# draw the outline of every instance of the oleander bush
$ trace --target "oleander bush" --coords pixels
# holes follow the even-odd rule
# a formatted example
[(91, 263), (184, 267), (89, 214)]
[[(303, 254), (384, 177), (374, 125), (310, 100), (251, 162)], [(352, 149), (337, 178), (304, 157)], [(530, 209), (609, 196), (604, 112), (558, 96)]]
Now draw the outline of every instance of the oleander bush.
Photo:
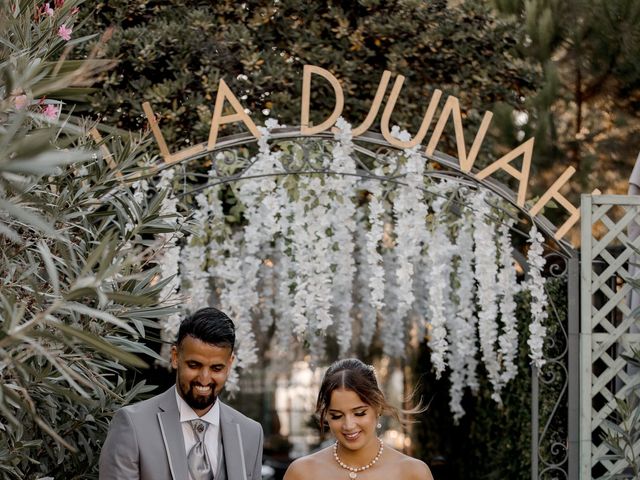
[(76, 0), (41, 2), (12, 0), (0, 3), (0, 287), (0, 479), (32, 479), (47, 477), (62, 479), (95, 478), (97, 457), (112, 412), (150, 389), (144, 382), (135, 382), (134, 373), (157, 355), (143, 343), (147, 330), (155, 328), (157, 319), (174, 311), (158, 294), (165, 282), (153, 260), (161, 245), (154, 241), (154, 234), (175, 232), (176, 219), (161, 215), (160, 207), (163, 192), (150, 193), (147, 199), (137, 196), (133, 183), (144, 179), (151, 159), (144, 153), (145, 141), (127, 136), (107, 136), (103, 141), (89, 134), (95, 125), (73, 115), (74, 109), (113, 62), (99, 58), (99, 49), (78, 60), (73, 49), (89, 38), (75, 38), (78, 19), (88, 5)]

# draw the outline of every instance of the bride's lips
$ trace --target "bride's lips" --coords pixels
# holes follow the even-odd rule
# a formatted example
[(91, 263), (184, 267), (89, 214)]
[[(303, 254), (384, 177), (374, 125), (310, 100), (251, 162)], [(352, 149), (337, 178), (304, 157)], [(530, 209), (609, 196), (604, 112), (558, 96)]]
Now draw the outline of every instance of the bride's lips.
[(344, 438), (348, 441), (354, 441), (358, 439), (360, 435), (361, 432), (357, 431), (359, 432), (348, 433), (350, 434), (344, 433), (342, 434)]

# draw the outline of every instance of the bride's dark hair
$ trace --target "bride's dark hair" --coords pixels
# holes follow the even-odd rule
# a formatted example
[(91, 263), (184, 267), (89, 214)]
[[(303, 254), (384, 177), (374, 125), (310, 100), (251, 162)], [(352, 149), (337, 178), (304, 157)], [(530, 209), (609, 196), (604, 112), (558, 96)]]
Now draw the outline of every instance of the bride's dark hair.
[[(363, 402), (372, 407), (380, 414), (389, 414), (400, 421), (398, 410), (387, 402), (383, 393), (379, 388), (373, 367), (365, 364), (360, 360), (352, 358), (335, 361), (326, 371), (319, 392), (316, 405), (316, 412), (321, 428), (325, 425), (326, 418), (331, 400), (332, 393), (338, 389), (353, 390)], [(403, 413), (416, 413), (411, 410)]]

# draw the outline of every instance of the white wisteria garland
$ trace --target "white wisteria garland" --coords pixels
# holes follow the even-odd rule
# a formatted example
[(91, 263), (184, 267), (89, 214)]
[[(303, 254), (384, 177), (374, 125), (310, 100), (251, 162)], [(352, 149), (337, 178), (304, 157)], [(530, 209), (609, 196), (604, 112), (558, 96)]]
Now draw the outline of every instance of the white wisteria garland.
[(475, 263), (475, 276), (477, 283), (478, 320), (478, 336), (482, 360), (493, 388), (493, 399), (500, 403), (500, 368), (496, 348), (496, 344), (498, 337), (498, 306), (497, 302), (498, 280), (497, 250), (494, 224), (489, 218), (491, 211), (485, 191), (479, 191), (474, 195), (473, 206), (475, 213), (474, 245)]
[[(367, 348), (377, 342), (387, 356), (400, 357), (405, 354), (410, 330), (428, 343), (436, 376), (450, 375), (450, 406), (456, 421), (464, 414), (461, 404), (465, 389), (478, 390), (478, 362), (484, 365), (493, 388), (493, 398), (499, 402), (501, 389), (516, 375), (518, 336), (515, 313), (515, 294), (520, 290), (511, 247), (510, 224), (488, 202), (499, 201), (487, 191), (425, 178), (426, 158), (415, 149), (398, 152), (377, 163), (361, 178), (349, 124), (340, 118), (333, 140), (320, 147), (292, 142), (279, 143), (277, 150), (270, 147), (276, 122), (270, 121), (262, 131), (257, 153), (231, 188), (242, 210), (240, 227), (226, 223), (221, 185), (210, 186), (194, 197), (190, 214), (193, 233), (182, 241), (167, 235), (162, 274), (175, 277), (161, 292), (166, 297), (181, 295), (190, 311), (213, 302), (229, 313), (238, 327), (237, 365), (241, 371), (257, 364), (259, 356), (255, 331), (263, 336), (275, 324), (273, 346), (280, 355), (293, 357), (296, 348), (305, 348), (314, 361), (322, 361), (327, 338), (334, 337), (341, 356), (351, 355), (358, 343)], [(532, 318), (528, 343), (533, 364), (542, 366), (547, 297), (544, 291), (542, 237), (533, 226), (530, 235), (529, 263)], [(169, 189), (161, 208), (168, 213), (177, 212), (177, 200), (172, 193), (172, 169), (165, 169), (156, 188)], [(180, 317), (166, 319), (162, 327), (166, 341), (175, 338)], [(238, 387), (238, 373), (235, 369), (230, 379), (231, 390)], [(453, 210), (445, 198), (457, 197), (458, 206)], [(406, 134), (394, 127), (393, 134), (406, 141)], [(214, 184), (218, 173), (212, 166), (209, 180)], [(297, 172), (289, 172), (292, 162), (303, 165)], [(388, 181), (389, 172), (393, 172), (395, 181)]]
[[(452, 262), (456, 247), (451, 243), (448, 233), (448, 226), (443, 217), (443, 206), (447, 189), (446, 187), (434, 189), (436, 194), (432, 203), (433, 211), (433, 225), (429, 244), (427, 248), (428, 264), (428, 275), (431, 280), (427, 282), (429, 300), (428, 305), (430, 330), (427, 341), (431, 351), (431, 360), (436, 378), (440, 378), (446, 367), (446, 358), (449, 348), (447, 326), (447, 317), (452, 314), (450, 298), (450, 278), (452, 271)], [(441, 279), (436, 282), (432, 279)]]
[(513, 222), (510, 218), (499, 226), (499, 238), (498, 242), (500, 269), (498, 276), (498, 282), (501, 288), (499, 298), (499, 309), (502, 326), (502, 333), (498, 339), (499, 351), (502, 363), (502, 369), (500, 377), (500, 388), (517, 376), (517, 367), (515, 360), (518, 349), (518, 336), (515, 295), (519, 292), (515, 262), (512, 255), (513, 248), (510, 233)]
[(476, 287), (475, 283), (473, 265), (474, 259), (473, 224), (469, 209), (465, 209), (458, 223), (458, 231), (455, 243), (456, 266), (455, 271), (455, 284), (451, 295), (455, 313), (449, 316), (450, 343), (454, 346), (448, 351), (448, 363), (450, 370), (450, 408), (456, 423), (465, 413), (462, 407), (462, 399), (465, 386), (475, 392), (479, 388), (476, 375), (477, 365), (477, 345), (476, 338), (477, 320), (474, 303)]
[(527, 342), (530, 349), (530, 357), (533, 364), (540, 369), (545, 363), (543, 352), (544, 340), (546, 336), (547, 330), (544, 325), (547, 315), (546, 306), (548, 302), (544, 284), (544, 278), (542, 274), (546, 262), (543, 256), (543, 237), (534, 224), (529, 233), (530, 237), (528, 241), (531, 243), (528, 253), (529, 272), (530, 278), (528, 284), (531, 295), (531, 322), (529, 326), (529, 338)]
[(356, 272), (354, 257), (355, 245), (356, 213), (356, 206), (351, 197), (355, 195), (357, 183), (356, 176), (356, 167), (353, 157), (353, 147), (351, 131), (351, 127), (344, 119), (339, 118), (337, 122), (338, 131), (334, 134), (336, 142), (332, 152), (332, 160), (329, 167), (330, 171), (344, 172), (346, 175), (339, 175), (331, 182), (334, 196), (329, 214), (333, 220), (332, 233), (332, 246), (330, 252), (330, 259), (333, 266), (332, 297), (332, 302), (337, 329), (336, 338), (338, 343), (340, 356), (346, 356), (351, 348), (353, 334), (351, 312), (353, 305), (353, 294), (352, 289)]

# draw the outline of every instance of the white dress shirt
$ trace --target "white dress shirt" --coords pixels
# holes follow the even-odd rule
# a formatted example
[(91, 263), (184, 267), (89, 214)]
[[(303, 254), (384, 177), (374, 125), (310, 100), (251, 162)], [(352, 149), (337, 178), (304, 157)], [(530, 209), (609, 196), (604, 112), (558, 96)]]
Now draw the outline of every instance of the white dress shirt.
[[(218, 450), (220, 438), (220, 407), (217, 400), (212, 408), (204, 415), (200, 418), (178, 393), (176, 388), (176, 396), (180, 417), (185, 447), (185, 451), (187, 455), (191, 449), (197, 442), (197, 437), (190, 424), (189, 421), (199, 419), (208, 423), (209, 425), (205, 433), (205, 447), (214, 475), (217, 470), (218, 462)], [(188, 478), (191, 479), (190, 473)]]

